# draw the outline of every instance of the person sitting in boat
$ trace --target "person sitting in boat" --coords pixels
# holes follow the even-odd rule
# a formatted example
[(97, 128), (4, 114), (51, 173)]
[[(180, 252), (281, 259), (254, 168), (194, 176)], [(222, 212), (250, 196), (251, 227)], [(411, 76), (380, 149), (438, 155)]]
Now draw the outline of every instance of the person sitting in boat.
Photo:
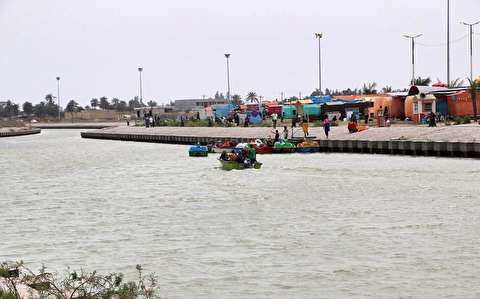
[(254, 147), (250, 145), (247, 148), (247, 156), (250, 161), (250, 162), (252, 165), (256, 163), (256, 151)]
[(243, 148), (236, 156), (236, 162), (244, 164), (243, 163), (245, 162), (246, 156), (244, 152), (246, 151)]
[(220, 156), (220, 160), (227, 161), (229, 160), (229, 158), (228, 154), (226, 150), (223, 150)]

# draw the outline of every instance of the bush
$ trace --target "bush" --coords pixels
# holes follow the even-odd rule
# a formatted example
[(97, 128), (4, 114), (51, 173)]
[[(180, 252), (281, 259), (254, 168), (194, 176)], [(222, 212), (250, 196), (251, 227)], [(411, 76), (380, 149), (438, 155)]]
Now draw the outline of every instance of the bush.
[(462, 117), (455, 117), (454, 119), (454, 123), (457, 125), (466, 124), (470, 124), (471, 122), (471, 118), (469, 116), (466, 116)]
[[(59, 275), (56, 273), (48, 273), (44, 267), (36, 273), (25, 267), (23, 262), (9, 263), (0, 263), (0, 284), (4, 286), (7, 290), (0, 289), (0, 299), (15, 299), (32, 298), (55, 299), (85, 298), (120, 299), (154, 299), (159, 297), (156, 293), (156, 278), (154, 274), (144, 276), (142, 267), (139, 265), (136, 266), (138, 277), (137, 281), (123, 281), (123, 274), (113, 273), (106, 275), (101, 275), (96, 272), (74, 271), (68, 270), (65, 275)], [(29, 286), (28, 294), (23, 294), (19, 290)]]

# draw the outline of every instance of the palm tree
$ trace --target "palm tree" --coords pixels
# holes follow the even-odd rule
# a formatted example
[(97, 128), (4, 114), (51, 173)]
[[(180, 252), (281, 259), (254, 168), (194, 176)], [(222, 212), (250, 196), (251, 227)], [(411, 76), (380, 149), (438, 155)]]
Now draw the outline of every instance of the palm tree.
[(386, 86), (382, 88), (382, 92), (385, 93), (389, 93), (393, 91), (393, 90), (392, 86)]
[(364, 83), (363, 86), (362, 90), (363, 94), (375, 94), (377, 93), (376, 86), (377, 88), (377, 83), (375, 82), (371, 82), (373, 83), (369, 83), (368, 85)]
[(459, 79), (461, 78), (456, 78), (456, 79), (450, 82), (449, 87), (452, 88), (456, 88), (464, 86), (464, 80)]
[(52, 94), (47, 94), (45, 97), (46, 102), (49, 104), (53, 104), (53, 100), (54, 98)]
[(249, 92), (247, 95), (246, 101), (248, 101), (252, 103), (259, 103), (259, 101), (257, 97), (257, 94), (254, 92)]
[(471, 95), (472, 103), (473, 107), (474, 121), (477, 122), (477, 92), (480, 86), (480, 85), (477, 81), (471, 80), (469, 77), (470, 88), (469, 90)]
[(431, 82), (431, 79), (429, 77), (425, 78), (417, 77), (419, 78), (416, 78), (412, 81), (411, 82), (412, 85), (419, 86), (429, 86)]

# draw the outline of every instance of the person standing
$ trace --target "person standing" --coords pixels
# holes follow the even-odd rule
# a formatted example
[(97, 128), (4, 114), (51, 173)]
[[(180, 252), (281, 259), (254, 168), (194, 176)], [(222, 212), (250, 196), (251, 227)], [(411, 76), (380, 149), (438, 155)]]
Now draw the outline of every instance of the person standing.
[(329, 116), (325, 116), (323, 123), (323, 126), (325, 134), (327, 139), (329, 138), (330, 125), (330, 121), (328, 117)]
[(288, 130), (287, 126), (284, 126), (283, 133), (284, 140), (288, 140)]
[(278, 130), (275, 130), (275, 136), (274, 143), (278, 142), (280, 137), (280, 135)]
[(273, 128), (276, 129), (278, 115), (275, 113), (274, 113), (271, 115), (272, 119)]

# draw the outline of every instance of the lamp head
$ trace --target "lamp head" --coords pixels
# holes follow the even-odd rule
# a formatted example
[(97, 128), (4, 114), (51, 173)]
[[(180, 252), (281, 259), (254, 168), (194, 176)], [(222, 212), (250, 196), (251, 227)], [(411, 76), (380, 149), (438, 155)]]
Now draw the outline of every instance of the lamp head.
[(139, 72), (142, 72), (143, 70), (142, 66), (141, 68), (140, 66), (138, 69)]
[(229, 58), (231, 54), (227, 53), (223, 55), (228, 59)]
[(60, 77), (57, 76), (56, 79), (58, 82), (60, 79)]

